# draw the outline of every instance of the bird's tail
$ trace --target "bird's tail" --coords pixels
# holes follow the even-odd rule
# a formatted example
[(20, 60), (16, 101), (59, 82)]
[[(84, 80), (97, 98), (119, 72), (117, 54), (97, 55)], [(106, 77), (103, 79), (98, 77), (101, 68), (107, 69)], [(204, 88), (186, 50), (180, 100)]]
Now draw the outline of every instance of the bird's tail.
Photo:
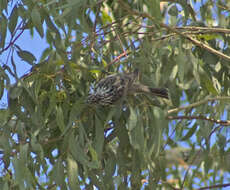
[(168, 99), (169, 99), (168, 90), (165, 88), (149, 88), (149, 89), (153, 95)]
[(138, 93), (146, 93), (156, 96), (164, 98), (169, 99), (168, 90), (165, 88), (151, 88), (145, 85), (139, 84), (137, 84), (136, 83), (132, 85), (131, 92)]

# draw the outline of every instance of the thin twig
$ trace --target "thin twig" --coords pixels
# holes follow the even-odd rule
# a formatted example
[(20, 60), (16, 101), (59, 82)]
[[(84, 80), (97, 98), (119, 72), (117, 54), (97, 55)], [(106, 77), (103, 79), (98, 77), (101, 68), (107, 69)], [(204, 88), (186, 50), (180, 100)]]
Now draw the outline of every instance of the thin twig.
[(206, 32), (215, 33), (221, 33), (230, 34), (230, 29), (223, 28), (205, 27), (189, 26), (185, 26), (183, 27), (175, 27), (175, 29), (183, 30), (194, 31)]
[(227, 11), (230, 11), (230, 8), (224, 5), (219, 5), (217, 4), (215, 5)]
[(158, 21), (155, 17), (153, 17), (147, 13), (140, 12), (135, 10), (132, 10), (129, 5), (125, 3), (121, 0), (119, 0), (120, 5), (121, 3), (121, 8), (125, 9), (125, 10), (134, 15), (143, 16), (141, 17), (148, 18), (153, 21), (160, 25), (162, 27), (169, 31), (173, 32), (181, 36), (190, 41), (194, 44), (204, 49), (205, 49), (210, 52), (226, 60), (230, 61), (230, 56), (228, 56), (219, 51), (218, 51), (204, 43), (188, 35), (182, 33), (176, 29), (172, 27), (168, 26), (168, 25)]
[(221, 184), (215, 185), (204, 187), (202, 187), (194, 190), (200, 190), (213, 189), (219, 188), (228, 187), (230, 186), (230, 183), (226, 183), (228, 184)]
[(198, 116), (187, 116), (183, 115), (185, 116), (167, 116), (167, 119), (170, 120), (175, 120), (179, 119), (180, 120), (185, 119), (190, 120), (194, 119), (203, 120), (209, 121), (214, 123), (219, 124), (223, 126), (230, 126), (230, 120), (218, 120), (211, 118), (200, 115)]
[(127, 53), (124, 48), (123, 44), (119, 35), (116, 30), (115, 28), (114, 30), (118, 38), (121, 48), (123, 49), (123, 54), (124, 52), (126, 57), (127, 57)]
[(216, 96), (218, 97), (211, 98), (207, 98), (207, 99), (196, 102), (189, 105), (176, 108), (168, 110), (167, 113), (168, 115), (174, 113), (176, 113), (182, 110), (190, 109), (196, 107), (197, 107), (210, 101), (223, 100), (230, 100), (230, 97), (226, 96)]
[[(25, 29), (26, 28), (22, 27), (21, 32), (15, 37), (13, 34), (8, 45), (0, 51), (0, 55), (1, 54), (5, 51), (16, 42), (17, 39), (21, 36)], [(14, 33), (15, 35), (16, 33), (16, 31), (20, 29), (22, 24), (23, 24), (23, 21), (22, 21), (17, 28)]]
[(95, 41), (95, 39), (97, 35), (96, 31), (98, 16), (99, 18), (100, 9), (103, 2), (102, 0), (98, 5), (96, 10), (95, 23), (94, 21), (93, 32), (92, 30), (93, 35), (90, 45), (90, 49), (93, 49)]
[(126, 51), (124, 52), (111, 61), (107, 66), (108, 67), (113, 64), (119, 60), (123, 57), (128, 55), (129, 54), (131, 53)]

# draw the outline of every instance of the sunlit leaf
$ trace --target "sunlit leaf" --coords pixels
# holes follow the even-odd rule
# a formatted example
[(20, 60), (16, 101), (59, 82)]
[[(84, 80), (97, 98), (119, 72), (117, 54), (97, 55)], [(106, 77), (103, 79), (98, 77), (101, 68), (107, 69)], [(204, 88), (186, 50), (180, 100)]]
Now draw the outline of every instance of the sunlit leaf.
[(113, 22), (112, 21), (112, 18), (110, 17), (106, 11), (102, 11), (102, 20), (104, 24), (109, 23)]
[(135, 128), (138, 120), (137, 119), (137, 114), (136, 114), (134, 109), (131, 107), (130, 108), (130, 113), (128, 126), (128, 130), (130, 131)]
[(68, 155), (67, 161), (68, 167), (67, 174), (68, 172), (69, 181), (68, 179), (69, 183), (69, 184), (72, 189), (77, 189), (75, 190), (79, 189), (80, 190), (78, 180), (78, 167), (76, 161), (73, 160), (71, 156), (72, 155)]

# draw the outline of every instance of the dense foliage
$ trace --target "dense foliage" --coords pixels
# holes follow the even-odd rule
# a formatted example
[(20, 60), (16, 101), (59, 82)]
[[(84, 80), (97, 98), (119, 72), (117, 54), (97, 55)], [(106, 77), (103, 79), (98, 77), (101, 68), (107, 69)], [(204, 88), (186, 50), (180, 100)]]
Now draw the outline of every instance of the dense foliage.
[[(228, 186), (230, 163), (229, 129), (230, 121), (228, 121), (230, 72), (230, 50), (229, 46), (230, 22), (229, 16), (230, 2), (226, 0), (199, 1), (171, 0), (131, 0), (101, 0), (97, 1), (81, 0), (48, 0), (12, 1), (0, 0), (0, 55), (7, 54), (7, 59), (1, 58), (0, 77), (0, 98), (7, 92), (8, 98), (7, 106), (0, 108), (0, 171), (0, 189), (106, 189), (188, 189), (205, 187), (210, 188)], [(137, 67), (140, 72), (139, 81), (152, 87), (167, 87), (170, 93), (170, 101), (141, 94), (127, 97), (123, 103), (112, 106), (98, 106), (85, 104), (85, 99), (97, 81), (111, 73), (124, 72), (133, 72)], [(17, 41), (26, 29), (31, 32), (31, 39), (35, 31), (47, 41), (48, 48), (44, 49), (41, 57), (35, 57), (28, 49), (26, 50), (17, 45)], [(19, 78), (16, 70), (23, 64), (30, 64), (32, 71)], [(22, 58), (22, 64), (14, 61), (16, 56)]]

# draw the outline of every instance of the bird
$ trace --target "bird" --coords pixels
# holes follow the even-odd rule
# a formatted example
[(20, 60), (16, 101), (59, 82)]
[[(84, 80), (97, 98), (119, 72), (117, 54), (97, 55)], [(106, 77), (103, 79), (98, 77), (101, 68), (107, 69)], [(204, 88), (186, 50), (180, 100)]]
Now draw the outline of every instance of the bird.
[(138, 69), (135, 69), (134, 72), (128, 73), (118, 73), (109, 75), (98, 82), (93, 90), (88, 96), (86, 102), (89, 104), (95, 104), (105, 106), (113, 105), (120, 100), (128, 95), (130, 95), (138, 93), (151, 94), (149, 95), (157, 96), (162, 98), (169, 99), (168, 90), (165, 88), (152, 88), (141, 83), (137, 82), (137, 80), (139, 73)]

